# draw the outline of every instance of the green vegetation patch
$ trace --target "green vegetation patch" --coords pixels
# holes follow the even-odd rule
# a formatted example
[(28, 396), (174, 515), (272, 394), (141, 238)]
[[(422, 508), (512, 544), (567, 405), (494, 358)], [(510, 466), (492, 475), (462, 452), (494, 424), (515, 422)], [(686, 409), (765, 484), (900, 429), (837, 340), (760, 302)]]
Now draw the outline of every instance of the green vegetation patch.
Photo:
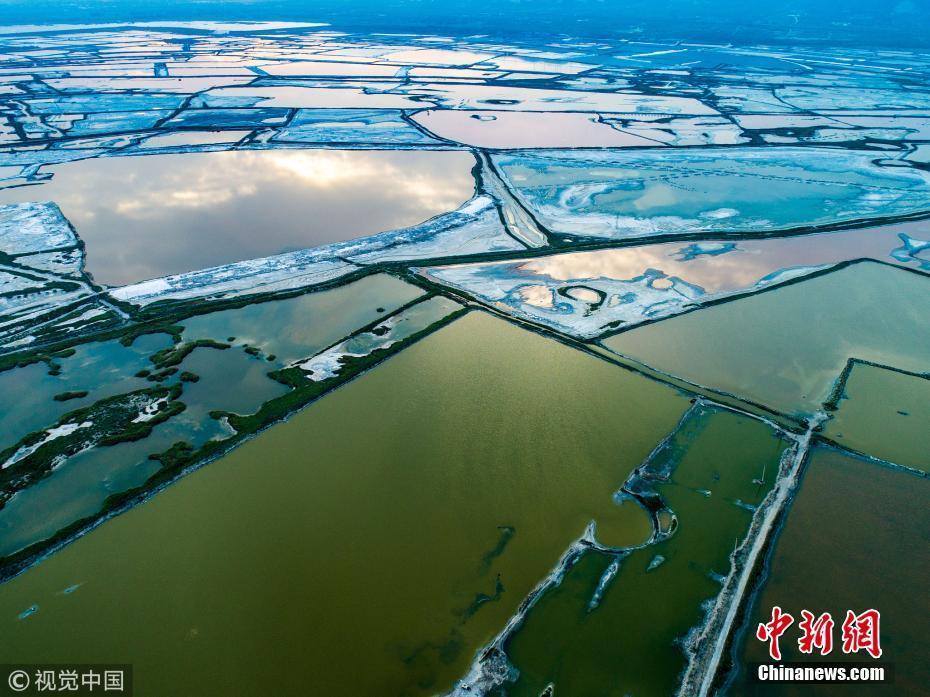
[(139, 440), (151, 434), (153, 427), (186, 409), (184, 403), (177, 400), (183, 390), (179, 384), (158, 386), (106, 398), (63, 415), (54, 426), (31, 433), (0, 453), (0, 463), (4, 463), (0, 475), (0, 503), (5, 502), (12, 494), (44, 476), (60, 461), (86, 449), (97, 446), (108, 446), (123, 442)]
[(230, 348), (230, 344), (210, 339), (200, 339), (195, 341), (186, 342), (160, 350), (150, 357), (150, 361), (157, 367), (161, 369), (167, 368), (179, 365), (188, 355), (196, 349), (201, 347), (205, 347), (223, 350)]
[(79, 399), (85, 397), (89, 394), (88, 391), (66, 391), (61, 393), (60, 393), (53, 396), (53, 400), (61, 402), (75, 399)]

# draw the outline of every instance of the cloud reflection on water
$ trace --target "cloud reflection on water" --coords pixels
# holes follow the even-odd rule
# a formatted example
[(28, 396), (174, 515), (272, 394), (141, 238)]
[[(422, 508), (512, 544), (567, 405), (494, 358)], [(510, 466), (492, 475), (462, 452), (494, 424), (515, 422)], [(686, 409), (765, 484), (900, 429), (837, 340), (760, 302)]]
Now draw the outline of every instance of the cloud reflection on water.
[(475, 160), (465, 152), (279, 150), (202, 153), (89, 159), (46, 168), (55, 176), (43, 184), (0, 191), (0, 202), (51, 200), (57, 202), (87, 245), (87, 266), (98, 282), (115, 285), (355, 238), (418, 223), (434, 215), (455, 209), (471, 196), (474, 184), (470, 172)]

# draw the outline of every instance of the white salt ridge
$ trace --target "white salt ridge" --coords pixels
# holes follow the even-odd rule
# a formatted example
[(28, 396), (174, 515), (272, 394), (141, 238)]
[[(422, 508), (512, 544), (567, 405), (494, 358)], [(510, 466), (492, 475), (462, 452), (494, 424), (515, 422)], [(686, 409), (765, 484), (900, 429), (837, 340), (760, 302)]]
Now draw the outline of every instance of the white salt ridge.
[(159, 411), (159, 407), (163, 404), (167, 404), (167, 398), (161, 398), (145, 405), (142, 410), (132, 421), (132, 423), (140, 423), (149, 421), (157, 415)]
[(56, 204), (49, 202), (42, 203), (21, 203), (0, 205), (0, 250), (7, 254), (14, 255), (46, 251), (63, 247), (70, 247), (77, 244), (77, 240), (67, 221)]
[[(696, 305), (708, 297), (701, 288), (675, 276), (670, 277), (659, 271), (648, 269), (640, 276), (628, 280), (604, 277), (574, 279), (566, 281), (519, 269), (526, 261), (480, 263), (418, 269), (419, 273), (432, 281), (463, 290), (479, 300), (516, 316), (551, 327), (574, 336), (589, 338), (599, 335), (611, 326), (631, 326), (648, 320), (671, 316)], [(567, 296), (555, 292), (566, 287), (572, 288)], [(601, 292), (605, 301), (596, 305)]]
[(22, 447), (15, 452), (7, 461), (0, 465), (0, 469), (4, 469), (20, 461), (35, 452), (41, 447), (47, 443), (58, 438), (70, 435), (80, 429), (88, 428), (94, 424), (90, 421), (77, 423), (77, 422), (63, 424), (49, 429), (45, 433), (44, 438), (29, 446)]
[(291, 364), (304, 371), (309, 379), (319, 382), (338, 376), (347, 358), (367, 356), (378, 350), (384, 350), (426, 328), (455, 311), (461, 309), (461, 305), (447, 298), (440, 296), (435, 296), (412, 305), (395, 316), (387, 318), (369, 331), (349, 337), (308, 359)]
[(341, 372), (343, 359), (351, 356), (359, 357), (365, 354), (357, 354), (338, 350), (341, 345), (328, 349), (314, 357), (298, 365), (303, 371), (307, 373), (309, 378), (316, 382), (320, 382), (335, 377)]
[[(20, 203), (0, 205), (0, 253), (15, 257), (15, 264), (27, 267), (25, 271), (8, 267), (9, 271), (0, 272), (0, 288), (5, 293), (14, 292), (0, 300), (0, 345), (5, 344), (4, 337), (16, 341), (26, 322), (33, 322), (32, 329), (48, 313), (92, 295), (95, 291), (83, 278), (83, 253), (78, 247), (78, 240), (65, 217), (55, 203)], [(50, 285), (64, 280), (71, 284), (71, 290)]]
[(499, 221), (493, 199), (483, 194), (472, 198), (455, 211), (437, 216), (419, 225), (381, 233), (369, 237), (268, 257), (238, 262), (202, 270), (150, 280), (109, 290), (109, 294), (116, 299), (143, 306), (160, 301), (233, 297), (255, 293), (297, 289), (334, 281), (359, 269), (359, 264), (461, 255), (493, 251), (524, 249), (521, 245), (507, 235)]

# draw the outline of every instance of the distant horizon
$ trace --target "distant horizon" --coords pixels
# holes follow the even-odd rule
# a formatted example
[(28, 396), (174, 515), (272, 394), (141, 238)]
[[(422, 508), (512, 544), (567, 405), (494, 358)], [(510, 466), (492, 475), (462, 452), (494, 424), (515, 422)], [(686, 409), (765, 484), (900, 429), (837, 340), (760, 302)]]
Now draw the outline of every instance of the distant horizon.
[(240, 1), (206, 0), (199, 2), (119, 0), (87, 3), (80, 0), (7, 0), (0, 2), (0, 25), (89, 24), (111, 22), (189, 21), (322, 22), (339, 31), (436, 32), (459, 35), (484, 34), (491, 36), (522, 34), (569, 35), (590, 38), (699, 41), (728, 44), (781, 43), (815, 43), (881, 48), (926, 47), (930, 42), (930, 7), (906, 0), (887, 5), (865, 0), (794, 0), (773, 6), (750, 6), (731, 0), (671, 0), (661, 3), (633, 0), (621, 4), (596, 0), (543, 0), (539, 2), (508, 0), (483, 6), (461, 0), (441, 2), (434, 0), (361, 0), (357, 2), (273, 0)]

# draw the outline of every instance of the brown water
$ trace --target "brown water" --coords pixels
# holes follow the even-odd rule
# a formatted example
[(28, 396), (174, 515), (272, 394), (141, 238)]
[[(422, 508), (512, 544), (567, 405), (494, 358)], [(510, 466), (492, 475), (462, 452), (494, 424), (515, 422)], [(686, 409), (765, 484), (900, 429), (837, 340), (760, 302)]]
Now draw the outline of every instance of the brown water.
[[(930, 695), (930, 669), (926, 660), (926, 619), (930, 614), (930, 598), (925, 591), (930, 565), (927, 543), (930, 538), (930, 521), (925, 513), (930, 480), (868, 462), (826, 447), (815, 450), (774, 552), (768, 579), (753, 609), (749, 632), (744, 638), (742, 661), (768, 661), (767, 645), (753, 637), (757, 623), (770, 621), (773, 604), (794, 615), (795, 621), (779, 642), (784, 661), (846, 661), (875, 662), (867, 653), (843, 655), (841, 626), (848, 609), (860, 613), (872, 607), (880, 611), (882, 661), (893, 663), (895, 683), (890, 685), (858, 685), (843, 692), (852, 695)], [(816, 615), (829, 610), (835, 620), (833, 653), (826, 657), (798, 653), (800, 610), (807, 609)], [(753, 681), (744, 673), (728, 693), (732, 695), (839, 695), (837, 685), (762, 685)]]

